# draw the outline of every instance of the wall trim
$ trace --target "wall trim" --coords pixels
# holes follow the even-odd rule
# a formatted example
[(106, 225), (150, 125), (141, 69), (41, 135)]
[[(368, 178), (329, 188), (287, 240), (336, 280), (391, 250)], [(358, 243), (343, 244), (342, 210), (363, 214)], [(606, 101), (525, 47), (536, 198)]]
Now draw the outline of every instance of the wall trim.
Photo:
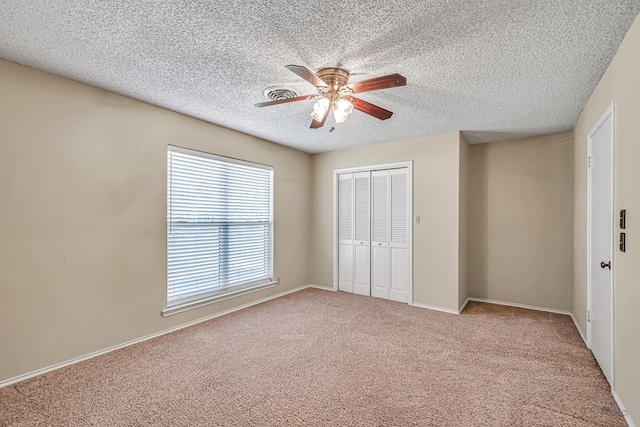
[(435, 306), (428, 305), (414, 302), (410, 304), (411, 306), (437, 311), (443, 312), (451, 314), (459, 314), (457, 310), (453, 309), (451, 309)]
[(333, 291), (332, 288), (314, 285), (304, 285), (292, 289), (259, 299), (255, 301), (243, 304), (233, 308), (210, 315), (170, 328), (119, 344), (62, 362), (43, 368), (32, 371), (0, 382), (0, 388), (8, 386), (67, 366), (68, 366), (105, 354), (170, 333), (219, 317), (287, 295), (306, 289), (310, 288)]
[(461, 314), (466, 306), (470, 300), (469, 296), (468, 298), (465, 299), (465, 300), (460, 306), (457, 314)]
[(585, 335), (581, 329), (578, 323), (576, 318), (573, 313), (570, 313), (570, 315), (573, 321), (575, 326), (579, 333), (582, 339), (587, 347), (588, 348), (586, 336)]
[(195, 300), (173, 306), (162, 310), (161, 313), (163, 317), (167, 317), (207, 305), (255, 292), (267, 289), (275, 286), (280, 283), (276, 280), (249, 286), (244, 285), (238, 289), (232, 290), (226, 290), (221, 293), (205, 298)]
[(628, 411), (623, 404), (620, 399), (616, 392), (612, 389), (612, 394), (617, 404), (629, 427), (636, 427), (636, 426), (631, 417)]
[(562, 310), (544, 307), (522, 304), (489, 299), (483, 298), (469, 297), (468, 300), (473, 301), (502, 305), (533, 310), (553, 313), (566, 315), (571, 316), (571, 312), (566, 310)]
[(331, 287), (317, 285), (311, 284), (300, 288), (300, 290), (307, 288), (310, 288), (324, 290), (333, 292), (337, 292), (337, 290)]

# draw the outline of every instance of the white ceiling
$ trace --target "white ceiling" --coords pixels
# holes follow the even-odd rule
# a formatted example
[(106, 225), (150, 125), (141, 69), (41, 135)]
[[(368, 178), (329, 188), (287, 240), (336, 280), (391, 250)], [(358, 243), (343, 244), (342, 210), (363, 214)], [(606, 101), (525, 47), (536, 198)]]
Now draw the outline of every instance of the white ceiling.
[[(507, 0), (479, 1), (459, 0), (361, 1), (311, 0), (235, 1), (221, 0), (1, 0), (0, 5), (0, 57), (95, 86), (311, 153), (445, 132), (463, 130), (471, 143), (521, 136), (570, 130), (640, 9), (640, 0)], [(358, 74), (351, 81), (399, 72), (408, 79), (408, 86), (361, 94), (361, 98), (394, 112), (393, 118), (381, 122), (356, 110), (345, 123), (335, 125), (330, 117), (323, 129), (309, 129), (313, 100), (255, 109), (254, 104), (266, 100), (261, 92), (269, 85), (284, 84), (301, 95), (314, 93), (314, 88), (283, 67), (289, 64), (303, 65), (313, 69), (338, 65)]]

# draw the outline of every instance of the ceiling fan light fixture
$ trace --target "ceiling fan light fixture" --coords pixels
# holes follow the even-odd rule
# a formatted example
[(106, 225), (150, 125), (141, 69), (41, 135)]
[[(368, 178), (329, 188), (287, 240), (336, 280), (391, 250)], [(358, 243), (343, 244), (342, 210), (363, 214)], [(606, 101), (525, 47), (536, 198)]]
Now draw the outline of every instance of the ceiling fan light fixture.
[(321, 97), (316, 103), (315, 102), (313, 111), (311, 115), (315, 121), (321, 121), (325, 115), (331, 103), (329, 99), (325, 97)]
[(334, 118), (337, 123), (343, 123), (353, 111), (354, 108), (352, 102), (344, 98), (339, 98), (334, 104)]
[(342, 68), (333, 67), (321, 68), (315, 73), (306, 67), (298, 65), (287, 65), (286, 68), (317, 88), (317, 93), (313, 95), (293, 96), (255, 104), (256, 107), (261, 107), (313, 99), (317, 99), (311, 114), (313, 118), (310, 128), (315, 129), (321, 128), (325, 124), (327, 117), (332, 109), (336, 123), (342, 123), (347, 119), (354, 109), (369, 115), (379, 120), (387, 120), (392, 116), (393, 112), (353, 96), (356, 94), (401, 86), (406, 86), (406, 78), (398, 73), (359, 81), (349, 84), (349, 71)]

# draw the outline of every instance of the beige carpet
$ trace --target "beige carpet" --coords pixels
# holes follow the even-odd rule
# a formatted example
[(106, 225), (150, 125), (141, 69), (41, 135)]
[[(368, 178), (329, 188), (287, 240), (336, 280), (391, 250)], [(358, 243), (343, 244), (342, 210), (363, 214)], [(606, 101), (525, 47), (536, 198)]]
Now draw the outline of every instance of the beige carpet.
[(4, 388), (0, 390), (0, 425), (85, 426), (147, 425), (164, 426), (560, 426), (626, 426), (611, 394), (608, 385), (568, 316), (472, 302), (460, 317), (373, 298), (309, 289)]

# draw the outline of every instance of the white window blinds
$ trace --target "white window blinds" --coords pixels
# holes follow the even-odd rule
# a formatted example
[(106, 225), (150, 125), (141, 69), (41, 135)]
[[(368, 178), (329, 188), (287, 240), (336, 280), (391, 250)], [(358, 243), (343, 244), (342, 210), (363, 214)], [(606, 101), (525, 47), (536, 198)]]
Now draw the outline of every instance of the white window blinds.
[(187, 150), (169, 146), (168, 153), (168, 216), (167, 220), (168, 236), (168, 275), (167, 298), (169, 307), (189, 301), (203, 298), (220, 293), (271, 281), (273, 273), (273, 262), (272, 167)]

